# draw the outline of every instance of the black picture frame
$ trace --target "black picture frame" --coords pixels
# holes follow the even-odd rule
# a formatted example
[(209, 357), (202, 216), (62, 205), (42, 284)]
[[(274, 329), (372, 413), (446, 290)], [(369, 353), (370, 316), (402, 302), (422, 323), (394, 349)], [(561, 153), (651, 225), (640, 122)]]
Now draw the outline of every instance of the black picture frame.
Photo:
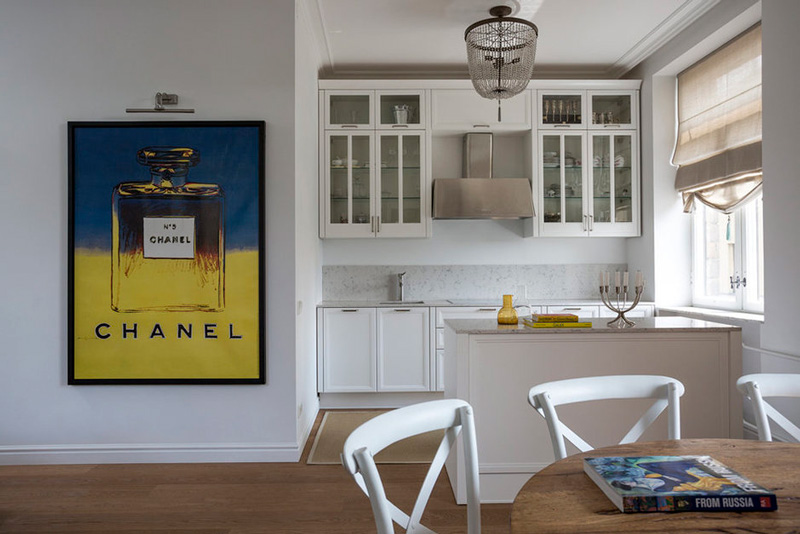
[(266, 384), (265, 323), (265, 121), (75, 121), (68, 124), (68, 385), (154, 384)]

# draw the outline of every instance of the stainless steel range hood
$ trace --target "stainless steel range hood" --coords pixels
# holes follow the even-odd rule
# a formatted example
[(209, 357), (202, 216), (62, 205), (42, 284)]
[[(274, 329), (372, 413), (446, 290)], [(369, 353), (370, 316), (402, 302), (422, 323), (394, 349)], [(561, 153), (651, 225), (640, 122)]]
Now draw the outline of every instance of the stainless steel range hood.
[(469, 133), (464, 136), (464, 151), (463, 178), (447, 179), (435, 179), (433, 185), (433, 219), (511, 219), (530, 218), (534, 215), (530, 182), (525, 178), (492, 178), (492, 133)]

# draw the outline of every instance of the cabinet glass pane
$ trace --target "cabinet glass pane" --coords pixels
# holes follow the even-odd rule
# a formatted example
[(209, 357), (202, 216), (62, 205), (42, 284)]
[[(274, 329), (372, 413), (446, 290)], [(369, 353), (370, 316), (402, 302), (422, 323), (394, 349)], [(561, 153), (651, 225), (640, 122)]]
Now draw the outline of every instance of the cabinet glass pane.
[(580, 136), (572, 136), (568, 135), (564, 137), (564, 182), (563, 187), (565, 202), (565, 222), (570, 223), (579, 222), (583, 222), (583, 206), (582, 173), (581, 153), (582, 145)]
[(349, 199), (350, 195), (348, 162), (349, 158), (348, 143), (348, 136), (331, 136), (330, 141), (329, 154), (331, 155), (330, 168), (330, 186), (329, 190), (330, 200), (330, 223), (335, 224), (347, 224), (349, 221)]
[(421, 176), (420, 147), (421, 137), (417, 136), (403, 136), (402, 173), (403, 223), (421, 223), (421, 205), (420, 201), (421, 193)]
[(592, 95), (592, 124), (598, 125), (607, 124), (631, 124), (631, 95)]
[(581, 95), (542, 95), (542, 124), (580, 124), (582, 119), (581, 114)]
[(595, 222), (604, 222), (606, 223), (611, 221), (611, 185), (612, 181), (610, 161), (611, 161), (611, 136), (605, 135), (598, 135), (593, 137), (592, 144), (592, 152), (593, 156), (592, 169), (593, 197), (593, 213)]
[(399, 136), (382, 136), (380, 139), (380, 156), (381, 160), (380, 169), (381, 205), (381, 219), (383, 223), (395, 223), (399, 222), (399, 145), (400, 140)]
[(330, 95), (329, 106), (331, 116), (329, 118), (331, 124), (344, 124), (365, 125), (369, 124), (370, 110), (370, 106), (369, 95)]
[(370, 198), (371, 194), (370, 173), (370, 164), (369, 160), (370, 152), (370, 137), (362, 135), (353, 135), (351, 139), (352, 147), (352, 154), (350, 162), (352, 174), (352, 203), (353, 223), (358, 224), (368, 224), (370, 221)]
[(562, 222), (561, 205), (561, 137), (557, 135), (545, 135), (542, 142), (543, 150), (543, 172), (542, 181), (544, 194), (543, 203), (543, 215), (545, 224), (549, 222), (554, 223)]
[(380, 95), (379, 111), (380, 115), (379, 120), (380, 124), (387, 125), (400, 124), (419, 125), (421, 121), (420, 114), (420, 95)]
[(629, 136), (614, 136), (614, 143), (615, 199), (615, 222), (632, 222), (632, 170), (631, 166), (632, 162), (632, 138)]

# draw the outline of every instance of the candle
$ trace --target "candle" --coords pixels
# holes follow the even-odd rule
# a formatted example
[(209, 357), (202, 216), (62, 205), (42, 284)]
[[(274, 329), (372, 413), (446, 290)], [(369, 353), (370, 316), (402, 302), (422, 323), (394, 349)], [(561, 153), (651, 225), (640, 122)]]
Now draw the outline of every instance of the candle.
[(636, 287), (642, 287), (643, 285), (643, 280), (641, 271), (637, 271), (636, 274), (635, 283)]
[(602, 271), (600, 274), (600, 286), (603, 287), (604, 285), (604, 274)]
[(623, 277), (623, 286), (626, 287), (629, 285), (629, 275), (628, 271), (625, 271)]
[(617, 271), (615, 273), (615, 287), (620, 287), (620, 273), (621, 272)]
[(607, 270), (604, 274), (604, 286), (608, 286), (610, 282), (610, 274)]

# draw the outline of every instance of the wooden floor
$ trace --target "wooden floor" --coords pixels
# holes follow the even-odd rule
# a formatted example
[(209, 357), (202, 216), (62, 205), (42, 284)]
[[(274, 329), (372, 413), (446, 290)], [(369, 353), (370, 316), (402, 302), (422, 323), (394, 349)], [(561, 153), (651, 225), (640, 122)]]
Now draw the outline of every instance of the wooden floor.
[[(290, 534), (363, 533), (376, 532), (369, 501), (340, 465), (306, 465), (306, 459), (321, 416), (316, 423), (300, 463), (140, 464), (29, 466), (0, 466), (0, 533), (119, 533), (244, 534), (259, 533)], [(456, 505), (444, 471), (437, 482), (422, 523), (441, 534), (466, 532), (466, 507)], [(423, 464), (380, 465), (389, 498), (409, 512), (427, 467)], [(481, 505), (483, 534), (508, 533), (511, 505)]]

